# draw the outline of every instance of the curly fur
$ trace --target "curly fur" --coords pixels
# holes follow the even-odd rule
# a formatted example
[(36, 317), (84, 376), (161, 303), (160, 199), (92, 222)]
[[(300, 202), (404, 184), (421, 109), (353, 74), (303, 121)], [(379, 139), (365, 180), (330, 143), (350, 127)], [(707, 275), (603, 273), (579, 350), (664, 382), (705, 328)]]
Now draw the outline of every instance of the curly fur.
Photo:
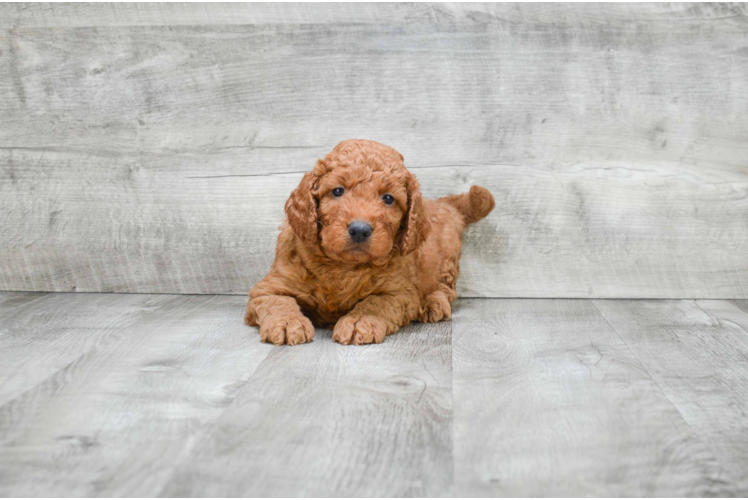
[[(451, 303), (455, 300), (463, 233), (466, 226), (487, 216), (494, 207), (494, 198), (488, 190), (474, 185), (468, 193), (432, 200), (422, 198), (417, 180), (404, 166), (402, 154), (387, 146), (367, 140), (347, 140), (340, 143), (305, 176), (284, 205), (287, 218), (278, 240), (275, 260), (268, 275), (250, 291), (245, 323), (259, 328), (263, 342), (294, 345), (311, 341), (314, 335), (314, 325), (333, 328), (333, 339), (343, 344), (379, 343), (412, 321), (435, 322), (451, 317)], [(373, 227), (371, 238), (357, 245), (348, 235), (348, 225), (354, 220), (363, 220)], [(395, 202), (388, 206), (382, 199), (383, 194), (393, 195)], [(331, 191), (339, 186), (345, 189), (343, 196), (335, 197)]]

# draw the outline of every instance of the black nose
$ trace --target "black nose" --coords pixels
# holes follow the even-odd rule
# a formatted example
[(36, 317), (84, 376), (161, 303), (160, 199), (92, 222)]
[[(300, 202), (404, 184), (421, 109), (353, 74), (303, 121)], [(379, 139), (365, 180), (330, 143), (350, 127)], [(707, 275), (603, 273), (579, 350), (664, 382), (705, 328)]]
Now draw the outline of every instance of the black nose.
[(349, 234), (352, 240), (357, 243), (361, 243), (367, 240), (370, 236), (372, 232), (372, 227), (368, 223), (361, 221), (354, 221), (348, 225), (348, 230)]

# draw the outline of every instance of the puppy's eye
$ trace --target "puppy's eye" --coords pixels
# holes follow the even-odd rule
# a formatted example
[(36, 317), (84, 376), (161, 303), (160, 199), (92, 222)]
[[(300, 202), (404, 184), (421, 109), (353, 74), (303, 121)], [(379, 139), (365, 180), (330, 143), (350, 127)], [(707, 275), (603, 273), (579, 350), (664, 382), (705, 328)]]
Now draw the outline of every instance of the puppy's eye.
[(395, 200), (394, 197), (388, 194), (384, 194), (382, 198), (385, 204), (387, 205), (391, 205), (393, 204)]
[(334, 197), (339, 197), (343, 195), (345, 190), (341, 187), (337, 187), (332, 190), (332, 193)]

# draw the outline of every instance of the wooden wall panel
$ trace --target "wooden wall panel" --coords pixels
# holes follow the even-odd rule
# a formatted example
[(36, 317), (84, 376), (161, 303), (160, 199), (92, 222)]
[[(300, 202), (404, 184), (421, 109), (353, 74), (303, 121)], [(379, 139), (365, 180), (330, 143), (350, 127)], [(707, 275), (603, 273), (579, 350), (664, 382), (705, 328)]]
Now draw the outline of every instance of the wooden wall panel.
[(460, 287), (465, 296), (538, 297), (652, 297), (744, 298), (748, 296), (748, 29), (746, 6), (689, 4), (533, 5), (366, 4), (357, 6), (270, 4), (143, 4), (139, 5), (1, 4), (0, 13), (0, 289), (19, 290), (196, 293), (244, 293), (269, 269), (284, 201), (304, 172), (343, 138), (360, 137), (381, 141), (401, 151), (430, 198), (461, 191), (478, 182), (497, 196), (497, 210), (467, 233)]
[(187, 25), (201, 25), (372, 23), (424, 23), (447, 24), (525, 23), (604, 24), (623, 22), (653, 23), (664, 22), (698, 22), (714, 20), (744, 23), (745, 6), (738, 3), (704, 4), (694, 3), (673, 4), (661, 3), (642, 4), (630, 3), (577, 3), (564, 5), (549, 3), (522, 5), (510, 3), (361, 3), (356, 5), (341, 3), (155, 3), (126, 4), (120, 3), (51, 3), (0, 3), (0, 27), (57, 27)]

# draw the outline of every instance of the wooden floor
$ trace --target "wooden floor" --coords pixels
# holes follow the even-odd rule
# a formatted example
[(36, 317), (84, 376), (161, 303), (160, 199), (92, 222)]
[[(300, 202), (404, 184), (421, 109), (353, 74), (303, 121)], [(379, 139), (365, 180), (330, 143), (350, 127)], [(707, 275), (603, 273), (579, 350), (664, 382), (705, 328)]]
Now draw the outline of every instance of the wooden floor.
[(744, 496), (748, 494), (748, 301), (479, 299), (458, 300), (452, 322), (411, 326), (378, 346), (346, 347), (332, 343), (330, 331), (318, 330), (313, 344), (289, 348), (261, 344), (256, 330), (241, 323), (246, 298), (238, 296), (0, 293), (0, 496), (594, 496)]

